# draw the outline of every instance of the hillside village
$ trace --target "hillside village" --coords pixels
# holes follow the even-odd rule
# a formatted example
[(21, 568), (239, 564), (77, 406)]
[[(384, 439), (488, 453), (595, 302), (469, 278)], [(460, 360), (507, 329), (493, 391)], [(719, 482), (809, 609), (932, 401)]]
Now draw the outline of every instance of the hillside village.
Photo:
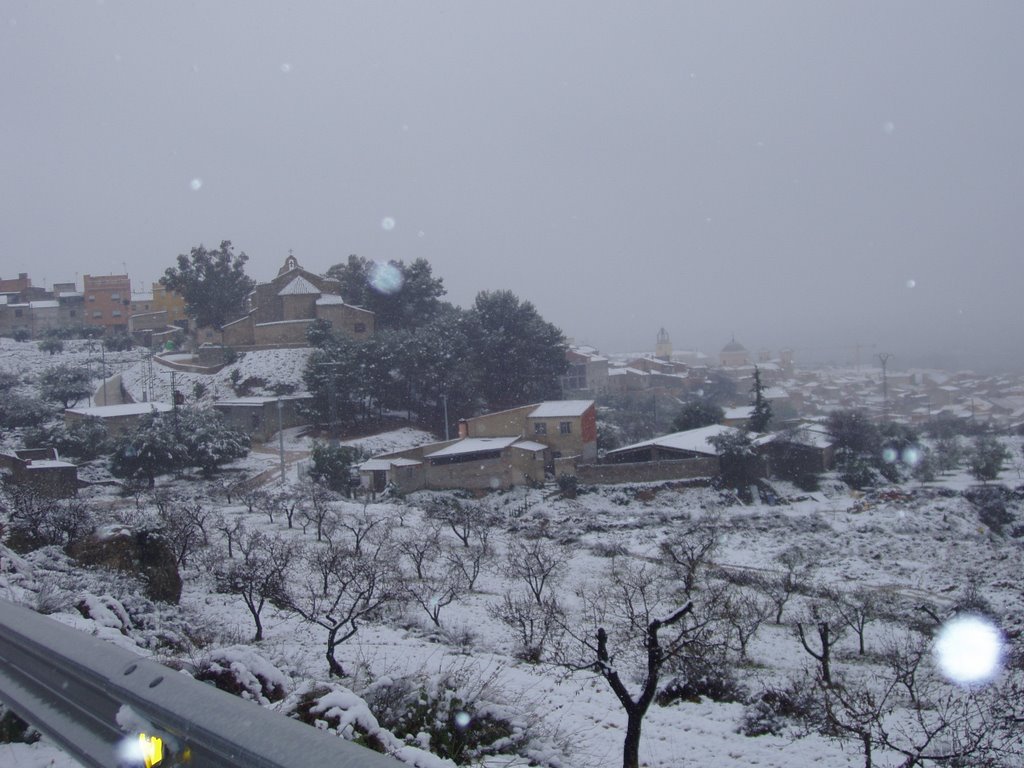
[[(962, 764), (1020, 765), (1024, 594), (1018, 576), (1024, 530), (1024, 377), (885, 367), (877, 357), (846, 366), (803, 368), (792, 350), (750, 352), (734, 337), (716, 354), (674, 350), (668, 331), (659, 330), (648, 353), (612, 353), (566, 342), (556, 350), (565, 361), (544, 397), (508, 402), (456, 397), (457, 382), (379, 401), (356, 394), (345, 412), (338, 369), (389, 329), (378, 313), (345, 299), (343, 280), (311, 273), (290, 253), (273, 277), (252, 286), (238, 315), (216, 328), (190, 318), (184, 298), (154, 283), (152, 292), (131, 294), (127, 277), (36, 290), (26, 274), (0, 283), (1, 470), (4, 476), (0, 585), (11, 599), (261, 703), (424, 768), (455, 765), (660, 766), (944, 765), (952, 752)], [(995, 671), (977, 685), (949, 681), (929, 650), (948, 621), (976, 615), (997, 626), (1003, 649)], [(346, 605), (343, 569), (359, 567), (383, 590), (341, 619), (302, 591), (312, 577)], [(652, 625), (671, 615), (680, 628), (654, 668), (644, 660)], [(13, 757), (74, 765), (45, 741), (34, 745), (1, 745)], [(84, 371), (84, 385), (69, 394), (46, 381), (60, 365)], [(638, 764), (622, 756), (622, 740), (643, 722)], [(594, 641), (607, 625), (620, 653), (609, 666)], [(657, 689), (636, 716), (619, 692)], [(150, 551), (132, 550), (142, 531), (160, 533)], [(272, 575), (254, 592), (256, 572), (269, 567)], [(66, 399), (33, 411), (54, 390)], [(169, 452), (145, 465), (145, 454), (161, 446)]]

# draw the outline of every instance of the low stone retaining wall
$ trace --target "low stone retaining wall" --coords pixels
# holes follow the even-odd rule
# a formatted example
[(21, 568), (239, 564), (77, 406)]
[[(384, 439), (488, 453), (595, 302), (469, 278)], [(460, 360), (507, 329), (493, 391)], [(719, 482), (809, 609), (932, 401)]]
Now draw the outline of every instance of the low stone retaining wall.
[(719, 462), (717, 458), (699, 458), (672, 461), (594, 464), (579, 464), (576, 468), (576, 475), (581, 483), (600, 484), (613, 484), (713, 477), (719, 473)]

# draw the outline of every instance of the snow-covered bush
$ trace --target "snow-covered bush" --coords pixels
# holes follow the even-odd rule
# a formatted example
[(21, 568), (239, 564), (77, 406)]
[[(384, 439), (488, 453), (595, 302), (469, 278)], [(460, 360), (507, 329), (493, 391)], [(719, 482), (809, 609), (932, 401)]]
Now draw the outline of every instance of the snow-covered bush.
[(264, 705), (284, 699), (290, 686), (288, 678), (266, 659), (247, 646), (232, 646), (209, 651), (197, 662), (192, 674), (196, 679), (213, 683), (217, 688), (245, 699), (252, 700)]
[(733, 664), (722, 658), (697, 657), (685, 660), (677, 673), (658, 694), (656, 700), (660, 706), (668, 706), (678, 701), (698, 703), (703, 699), (719, 702), (740, 702), (747, 698), (748, 693), (733, 671)]
[(0, 704), (0, 743), (22, 743), (31, 744), (39, 741), (42, 734), (12, 711)]
[(525, 717), (516, 716), (498, 701), (499, 696), (495, 686), (495, 674), (484, 676), (474, 668), (459, 668), (440, 672), (435, 675), (416, 675), (399, 678), (384, 678), (371, 685), (363, 694), (380, 724), (389, 730), (398, 738), (462, 765), (478, 761), (487, 756), (503, 754), (528, 754), (532, 737), (530, 723)]
[(738, 731), (745, 736), (782, 735), (795, 729), (802, 730), (806, 725), (820, 722), (822, 717), (820, 704), (814, 694), (813, 684), (809, 679), (790, 681), (782, 687), (770, 686), (749, 701)]

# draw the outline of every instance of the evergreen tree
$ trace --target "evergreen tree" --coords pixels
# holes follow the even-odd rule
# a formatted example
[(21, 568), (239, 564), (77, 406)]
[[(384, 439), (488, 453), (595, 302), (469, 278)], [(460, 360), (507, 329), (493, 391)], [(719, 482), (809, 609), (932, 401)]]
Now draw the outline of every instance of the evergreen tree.
[(60, 404), (66, 409), (86, 398), (92, 393), (91, 378), (89, 371), (85, 367), (66, 365), (58, 365), (43, 372), (40, 377), (40, 391), (43, 399)]
[(1011, 456), (1006, 448), (996, 437), (989, 435), (978, 435), (975, 439), (967, 454), (967, 462), (968, 468), (973, 477), (980, 481), (985, 482), (996, 479), (1003, 468), (1004, 463)]
[(684, 404), (672, 423), (672, 429), (676, 431), (685, 431), (699, 428), (719, 423), (724, 419), (724, 410), (711, 399), (705, 397), (690, 401)]
[(143, 418), (135, 429), (126, 433), (114, 442), (114, 449), (109, 462), (110, 473), (117, 477), (135, 479), (146, 478), (149, 488), (154, 487), (156, 475), (180, 470), (186, 463), (188, 458), (185, 447), (177, 437), (173, 415), (154, 413)]
[(219, 413), (212, 410), (180, 409), (178, 413), (178, 423), (177, 427), (186, 456), (187, 465), (199, 468), (205, 477), (213, 476), (220, 466), (236, 459), (243, 458), (249, 454), (250, 440), (248, 435), (232, 429), (225, 425)]
[(564, 335), (557, 327), (543, 319), (530, 301), (522, 301), (510, 290), (478, 293), (469, 321), (473, 363), (479, 377), (481, 393), (489, 408), (495, 410), (560, 397), (559, 377), (567, 370)]
[(359, 449), (349, 446), (336, 446), (314, 441), (311, 453), (312, 464), (309, 473), (310, 478), (315, 482), (323, 485), (332, 490), (344, 493), (347, 496), (351, 495), (350, 481), (351, 475), (351, 469), (361, 458)]
[(231, 240), (223, 240), (217, 249), (208, 250), (202, 244), (192, 248), (189, 255), (181, 254), (177, 257), (177, 267), (168, 267), (160, 281), (163, 286), (183, 297), (188, 314), (193, 317), (199, 327), (209, 326), (220, 328), (226, 323), (241, 316), (244, 312), (246, 298), (255, 286), (255, 282), (245, 274), (244, 268), (248, 258), (244, 252), (234, 253)]
[(764, 396), (763, 392), (764, 388), (759, 369), (756, 365), (754, 371), (754, 381), (751, 391), (754, 395), (754, 410), (749, 420), (750, 429), (756, 432), (765, 432), (773, 417), (771, 405)]
[(750, 433), (744, 430), (732, 430), (708, 438), (708, 442), (714, 446), (719, 456), (722, 480), (728, 486), (736, 489), (745, 497), (749, 495), (748, 489), (758, 478), (759, 459), (754, 449)]
[(376, 329), (416, 328), (428, 322), (440, 308), (440, 298), (446, 294), (442, 279), (433, 276), (430, 264), (425, 259), (417, 259), (407, 266), (402, 260), (394, 260), (381, 264), (352, 254), (346, 263), (332, 266), (326, 275), (341, 282), (341, 296), (349, 303), (375, 312)]
[(56, 336), (49, 336), (38, 343), (38, 347), (41, 352), (46, 352), (51, 356), (64, 351), (64, 345), (62, 340)]

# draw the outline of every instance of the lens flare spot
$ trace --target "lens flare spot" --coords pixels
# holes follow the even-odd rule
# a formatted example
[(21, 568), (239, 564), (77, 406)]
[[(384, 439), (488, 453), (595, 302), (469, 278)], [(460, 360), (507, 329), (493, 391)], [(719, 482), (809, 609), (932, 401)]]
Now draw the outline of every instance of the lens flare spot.
[(395, 229), (396, 225), (396, 221), (393, 217), (387, 216), (389, 217), (384, 217), (381, 221), (381, 228), (387, 231), (391, 231)]
[(887, 448), (883, 450), (882, 457), (885, 462), (890, 464), (895, 462), (898, 458), (898, 454), (896, 450), (892, 448)]
[(915, 279), (908, 279), (906, 282), (906, 286), (908, 289), (912, 289), (916, 287), (917, 284)]
[(196, 177), (191, 180), (190, 186), (193, 191), (198, 191), (202, 188), (204, 183), (202, 178)]
[(404, 279), (400, 270), (394, 265), (390, 263), (380, 264), (374, 263), (371, 269), (369, 278), (370, 286), (375, 290), (380, 293), (388, 295), (392, 295), (400, 291), (403, 285)]
[(280, 71), (285, 74), (291, 73), (292, 68), (292, 64), (285, 62), (280, 65)]
[(909, 466), (916, 466), (921, 460), (921, 452), (919, 448), (915, 446), (910, 446), (903, 450), (901, 457), (903, 462)]
[(887, 121), (883, 123), (882, 128), (883, 132), (888, 135), (892, 135), (896, 128), (895, 124), (891, 121)]
[(467, 712), (460, 711), (454, 714), (454, 722), (457, 728), (464, 729), (470, 725), (471, 717)]
[(960, 684), (981, 683), (990, 678), (997, 672), (1002, 654), (1003, 644), (999, 630), (989, 621), (979, 617), (968, 616), (954, 619), (943, 626), (938, 635), (933, 651), (940, 669), (951, 680)]

